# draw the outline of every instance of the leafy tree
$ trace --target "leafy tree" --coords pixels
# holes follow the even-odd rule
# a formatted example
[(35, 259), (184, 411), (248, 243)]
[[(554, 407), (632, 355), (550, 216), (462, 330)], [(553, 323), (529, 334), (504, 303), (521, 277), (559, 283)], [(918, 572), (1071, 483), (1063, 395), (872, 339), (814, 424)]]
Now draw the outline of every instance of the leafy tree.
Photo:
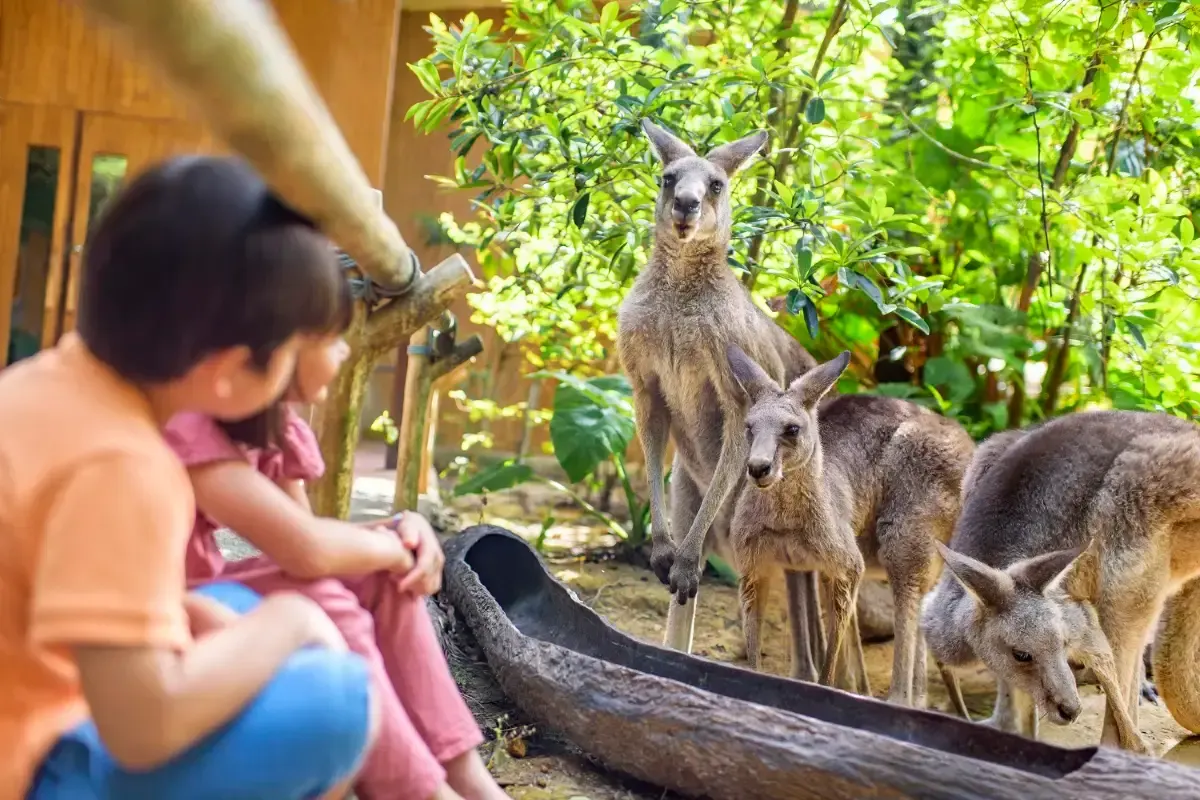
[(512, 0), (499, 30), (471, 14), (455, 25), (431, 16), (432, 55), (411, 66), (430, 96), (408, 114), (424, 131), (447, 130), (458, 160), (445, 185), (478, 190), (472, 217), (440, 220), (447, 236), (478, 251), (491, 292), (473, 296), (477, 315), (512, 341), (528, 341), (535, 368), (556, 367), (585, 375), (611, 370), (616, 307), (650, 250), (656, 169), (638, 129), (643, 117), (662, 122), (703, 149), (765, 127), (773, 134), (770, 152), (734, 184), (734, 236), (729, 261), (758, 299), (819, 356), (851, 348), (863, 389), (910, 397), (956, 416), (978, 436), (1068, 410), (1094, 406), (1162, 410), (1193, 417), (1200, 409), (1199, 266), (1195, 235), (1200, 57), (1193, 46), (1200, 10), (1194, 2), (1107, 0), (898, 0), (807, 3), (760, 0), (643, 0), (626, 7), (580, 0)]

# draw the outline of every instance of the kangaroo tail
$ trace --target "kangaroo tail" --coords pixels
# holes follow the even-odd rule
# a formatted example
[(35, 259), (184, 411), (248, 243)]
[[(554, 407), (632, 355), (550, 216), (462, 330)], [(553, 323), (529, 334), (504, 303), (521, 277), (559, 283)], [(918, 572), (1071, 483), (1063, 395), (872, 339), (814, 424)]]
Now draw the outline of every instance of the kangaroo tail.
[(1153, 648), (1153, 677), (1160, 697), (1176, 721), (1191, 732), (1200, 734), (1200, 577), (1187, 582), (1181, 591), (1168, 601), (1163, 611), (1162, 620)]

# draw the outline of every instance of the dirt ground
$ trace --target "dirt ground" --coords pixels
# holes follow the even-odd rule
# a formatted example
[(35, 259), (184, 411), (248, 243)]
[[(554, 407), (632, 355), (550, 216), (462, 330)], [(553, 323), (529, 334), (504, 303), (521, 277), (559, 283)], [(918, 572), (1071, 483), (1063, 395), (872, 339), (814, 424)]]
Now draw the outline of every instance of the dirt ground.
[[(584, 555), (589, 548), (613, 543), (567, 507), (551, 508), (556, 520), (545, 540), (545, 555), (557, 577), (574, 589), (582, 600), (623, 631), (649, 642), (660, 643), (669, 598), (667, 592), (646, 569), (615, 561), (592, 563)], [(620, 781), (578, 757), (559, 755), (512, 757), (506, 750), (521, 750), (497, 747), (492, 769), (512, 797), (528, 800), (625, 800), (629, 798), (668, 798), (661, 790)], [(694, 654), (719, 661), (744, 664), (735, 588), (708, 579), (702, 584), (695, 633)], [(540, 534), (546, 505), (553, 505), (553, 498), (519, 491), (506, 496), (490, 498), (485, 506), (474, 500), (454, 504), (463, 526), (483, 521), (501, 525), (533, 541)], [(1163, 707), (1143, 700), (1140, 711), (1140, 728), (1159, 753), (1172, 760), (1200, 766), (1200, 737), (1191, 740)], [(1072, 726), (1060, 727), (1042, 721), (1042, 739), (1066, 747), (1090, 746), (1098, 743), (1105, 698), (1094, 685), (1080, 688), (1085, 711)], [(764, 635), (765, 667), (771, 673), (787, 675), (787, 635), (781, 586), (774, 593)], [(994, 699), (994, 685), (985, 671), (981, 670), (960, 675), (967, 704), (975, 720), (990, 715)], [(887, 694), (892, 658), (891, 642), (868, 645), (865, 650), (872, 693), (879, 698)], [(935, 669), (929, 669), (930, 706), (951, 713), (947, 695)]]

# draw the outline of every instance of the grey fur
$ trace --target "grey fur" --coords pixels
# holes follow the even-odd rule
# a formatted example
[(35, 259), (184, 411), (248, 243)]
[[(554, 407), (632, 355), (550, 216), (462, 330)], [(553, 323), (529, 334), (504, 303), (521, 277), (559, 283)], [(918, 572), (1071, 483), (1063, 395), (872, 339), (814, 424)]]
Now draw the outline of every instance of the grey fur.
[[(850, 627), (859, 583), (866, 569), (885, 572), (894, 596), (896, 638), (889, 700), (904, 705), (924, 705), (926, 655), (917, 620), (921, 596), (934, 585), (938, 572), (932, 545), (948, 540), (959, 512), (962, 481), (975, 445), (959, 424), (903, 400), (864, 395), (823, 398), (849, 363), (849, 352), (815, 368), (783, 389), (735, 347), (729, 347), (730, 367), (754, 403), (746, 417), (746, 435), (749, 439), (748, 480), (736, 504), (730, 537), (740, 575), (748, 658), (755, 667), (759, 651), (759, 629), (770, 568), (821, 571), (832, 583), (828, 642), (820, 681), (832, 682), (845, 636)], [(793, 636), (800, 628), (791, 608)]]
[(1146, 753), (1150, 749), (1136, 728), (1143, 648), (1168, 597), (1200, 571), (1200, 426), (1168, 415), (1119, 411), (1080, 412), (1019, 432), (1005, 432), (980, 446), (968, 474), (963, 512), (946, 556), (948, 568), (925, 606), (922, 623), (935, 656), (957, 667), (981, 661), (998, 677), (998, 704), (990, 724), (1035, 736), (1039, 710), (1065, 725), (1078, 715), (1079, 698), (1070, 663), (1077, 660), (1092, 669), (1108, 697), (1102, 742)]
[[(620, 307), (617, 342), (621, 360), (633, 388), (638, 432), (646, 455), (653, 531), (652, 567), (676, 597), (668, 616), (667, 644), (690, 651), (694, 606), (708, 531), (714, 529), (718, 553), (727, 535), (729, 502), (742, 475), (745, 456), (743, 430), (744, 400), (727, 367), (725, 345), (734, 341), (778, 380), (791, 380), (816, 365), (810, 354), (757, 306), (726, 264), (731, 227), (728, 183), (734, 172), (767, 142), (763, 132), (717, 149), (707, 158), (697, 157), (691, 147), (647, 120), (644, 128), (664, 166), (662, 189), (657, 200), (655, 245), (649, 261)], [(669, 435), (674, 439), (676, 454), (672, 468), (670, 525), (663, 496), (663, 459)]]

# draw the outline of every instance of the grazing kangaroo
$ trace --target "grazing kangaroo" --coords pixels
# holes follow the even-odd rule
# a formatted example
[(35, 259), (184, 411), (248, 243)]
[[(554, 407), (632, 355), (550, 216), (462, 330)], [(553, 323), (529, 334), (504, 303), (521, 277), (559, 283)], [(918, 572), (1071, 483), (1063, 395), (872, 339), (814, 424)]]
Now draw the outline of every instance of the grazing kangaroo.
[[(647, 120), (642, 125), (664, 169), (655, 214), (654, 251), (619, 309), (617, 342), (622, 364), (631, 382), (639, 437), (643, 446), (650, 490), (653, 537), (651, 564), (657, 576), (677, 598), (668, 611), (666, 645), (679, 650), (691, 651), (696, 598), (707, 534), (716, 521), (717, 552), (724, 550), (731, 496), (742, 474), (745, 456), (743, 398), (727, 368), (725, 344), (735, 341), (774, 378), (789, 381), (816, 365), (811, 355), (757, 306), (726, 264), (732, 224), (728, 189), (731, 176), (765, 145), (768, 136), (764, 131), (718, 147), (702, 159), (687, 144)], [(676, 454), (672, 468), (670, 526), (663, 496), (663, 460), (669, 434), (674, 438)], [(816, 576), (802, 587), (805, 598), (812, 595)]]
[[(981, 445), (964, 481), (964, 508), (950, 546), (941, 550), (948, 569), (924, 608), (923, 623), (933, 654), (952, 666), (982, 661), (998, 679), (997, 709), (988, 723), (1036, 737), (1039, 709), (1057, 724), (1069, 724), (1081, 711), (1071, 660), (1091, 668), (1107, 697), (1102, 743), (1150, 752), (1137, 727), (1143, 647), (1168, 598), (1200, 572), (1200, 425), (1167, 415), (1121, 411), (1077, 412), (1026, 430), (1001, 433)], [(1166, 665), (1156, 665), (1156, 677), (1174, 693), (1177, 685)], [(1180, 664), (1194, 688), (1194, 652), (1186, 652), (1187, 665)], [(1182, 645), (1194, 629), (1189, 624), (1172, 639)]]
[[(949, 540), (960, 509), (961, 482), (975, 446), (961, 425), (908, 401), (875, 396), (847, 394), (822, 401), (850, 362), (848, 352), (811, 370), (783, 389), (734, 344), (728, 347), (729, 367), (752, 404), (745, 418), (749, 452), (746, 469), (749, 481), (736, 502), (730, 538), (739, 572), (747, 652), (752, 668), (758, 666), (760, 622), (765, 608), (768, 570), (778, 565), (791, 570), (815, 570), (827, 575), (832, 585), (829, 633), (820, 682), (830, 684), (852, 618), (859, 582), (866, 569), (885, 573), (895, 600), (895, 641), (889, 700), (898, 704), (923, 706), (927, 673), (925, 647), (918, 625), (920, 599), (937, 582), (938, 565), (932, 542)], [(793, 636), (800, 628), (791, 607)]]

